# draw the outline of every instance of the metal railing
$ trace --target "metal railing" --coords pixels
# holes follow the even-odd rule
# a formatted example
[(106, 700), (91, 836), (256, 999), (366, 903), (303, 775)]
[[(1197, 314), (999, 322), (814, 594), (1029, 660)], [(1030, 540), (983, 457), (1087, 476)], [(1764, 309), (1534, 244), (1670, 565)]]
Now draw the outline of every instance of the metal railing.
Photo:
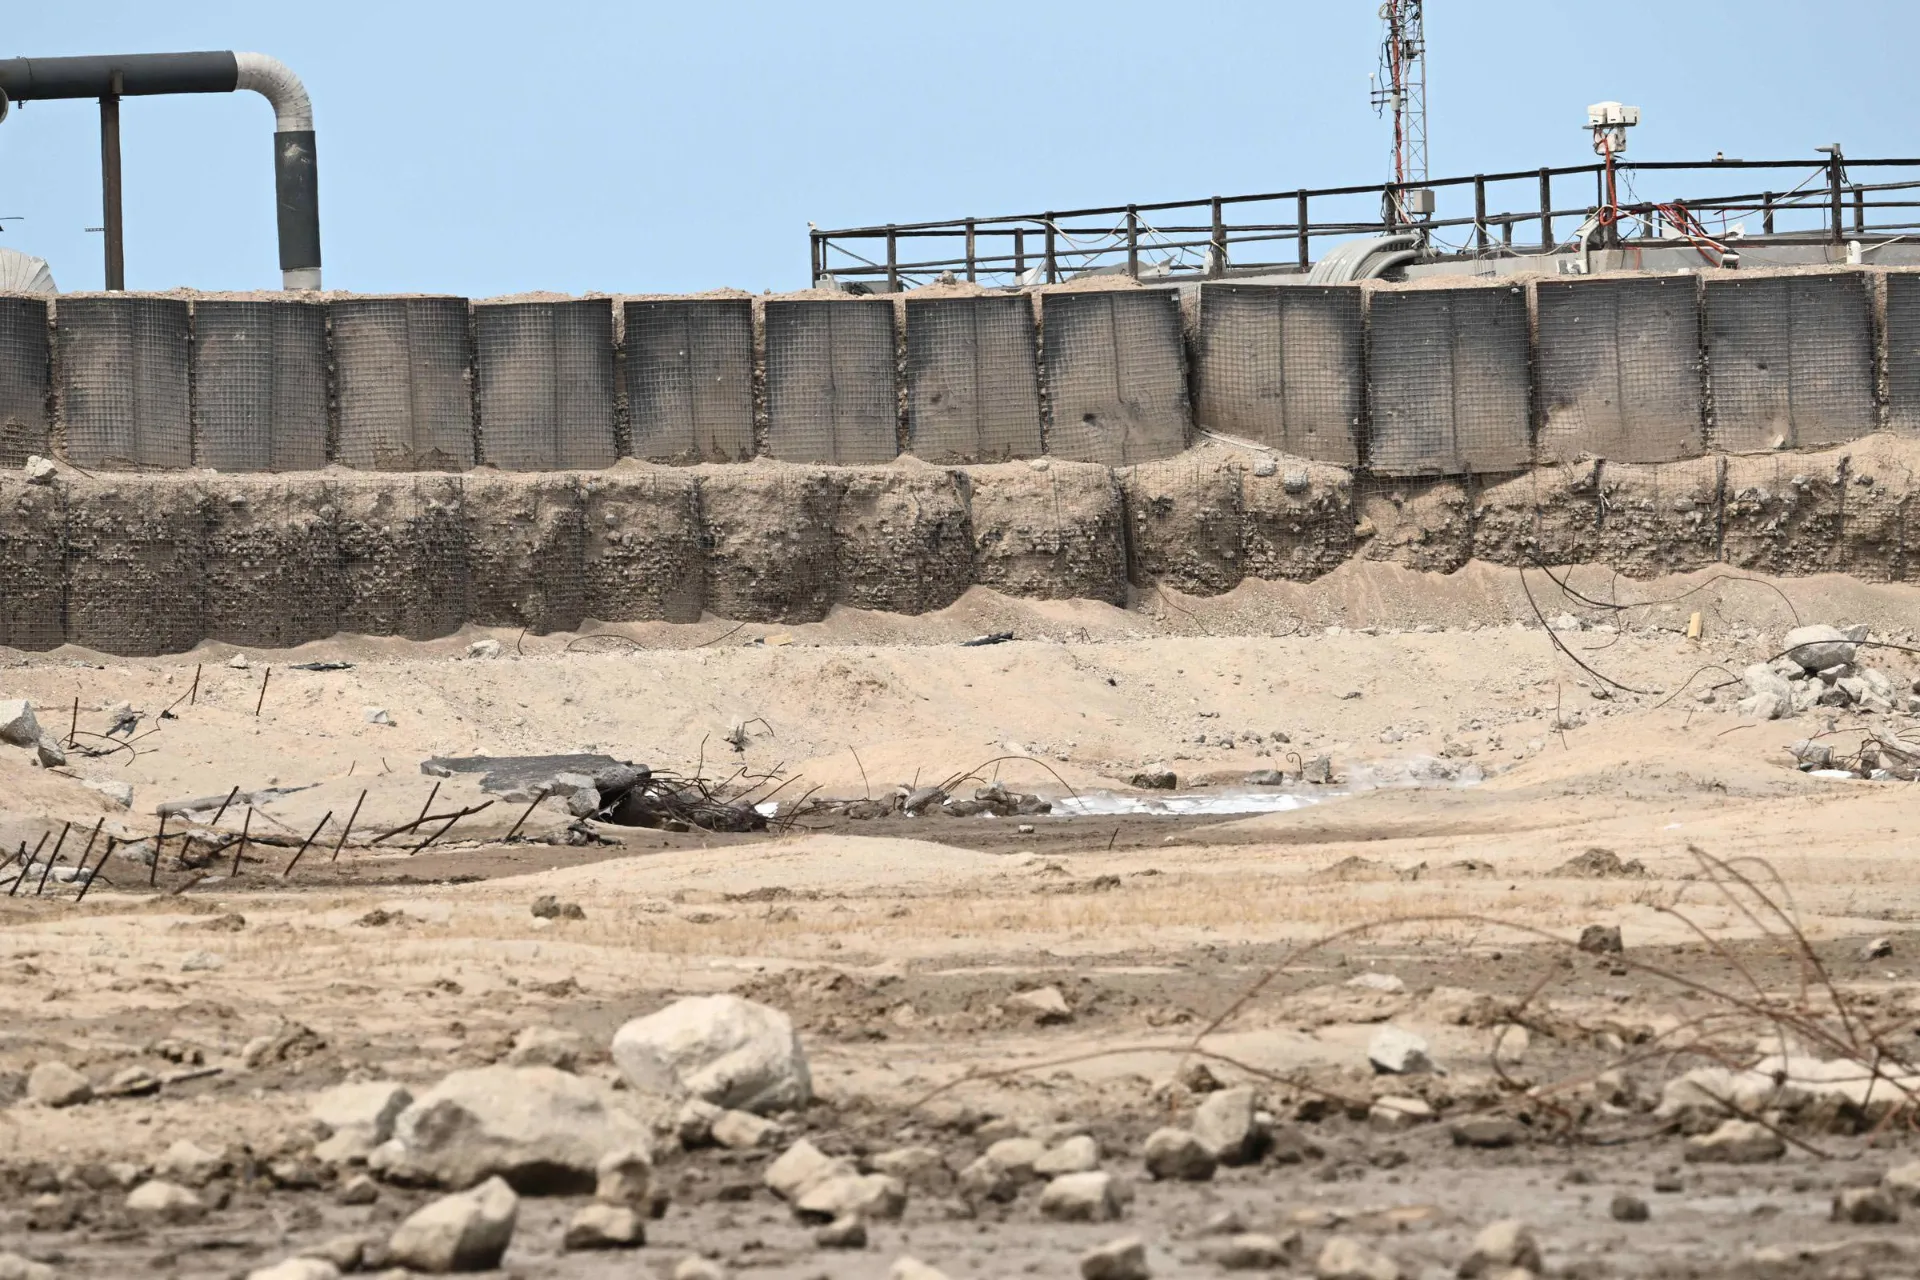
[[(1412, 231), (1439, 256), (1476, 257), (1550, 253), (1566, 245), (1556, 233), (1607, 210), (1606, 167), (1593, 164), (1429, 180), (1420, 184), (1362, 185), (988, 217), (811, 231), (811, 278), (881, 284), (891, 291), (932, 282), (945, 275), (990, 285), (1043, 284), (1093, 272), (1169, 280), (1309, 271), (1317, 244), (1336, 239)], [(1864, 238), (1904, 239), (1920, 229), (1920, 159), (1847, 159), (1617, 163), (1618, 211), (1590, 242), (1596, 245), (1698, 237), (1782, 243), (1835, 243)], [(1725, 179), (1734, 173), (1783, 176), (1750, 190), (1643, 200), (1635, 189), (1656, 179), (1665, 184), (1707, 186), (1696, 174)], [(1393, 215), (1413, 189), (1433, 191), (1435, 213), (1406, 222)], [(1564, 203), (1570, 185), (1593, 183), (1592, 203)], [(1526, 189), (1525, 204), (1510, 194), (1517, 183)]]

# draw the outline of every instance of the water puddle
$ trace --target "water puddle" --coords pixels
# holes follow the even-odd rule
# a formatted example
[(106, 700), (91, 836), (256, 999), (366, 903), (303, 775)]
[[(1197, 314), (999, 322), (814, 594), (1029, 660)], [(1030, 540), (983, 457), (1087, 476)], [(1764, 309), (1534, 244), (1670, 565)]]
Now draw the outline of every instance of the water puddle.
[(1484, 780), (1484, 772), (1473, 763), (1459, 764), (1424, 755), (1403, 760), (1356, 763), (1335, 785), (1304, 792), (1274, 787), (1231, 787), (1201, 791), (1155, 793), (1095, 791), (1053, 800), (1054, 813), (1085, 816), (1164, 815), (1232, 816), (1287, 812), (1378, 789), (1453, 788), (1475, 786)]
[(1344, 793), (1336, 791), (1305, 795), (1271, 789), (1237, 790), (1163, 794), (1143, 793), (1084, 792), (1078, 797), (1064, 797), (1053, 800), (1054, 814), (1084, 816), (1151, 815), (1234, 815), (1285, 812), (1307, 807)]

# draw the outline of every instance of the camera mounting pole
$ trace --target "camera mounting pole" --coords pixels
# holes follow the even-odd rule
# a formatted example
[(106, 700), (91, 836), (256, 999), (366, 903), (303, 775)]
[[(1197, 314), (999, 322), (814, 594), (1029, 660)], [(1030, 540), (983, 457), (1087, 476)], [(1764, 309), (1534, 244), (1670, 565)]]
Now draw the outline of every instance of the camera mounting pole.
[(124, 96), (229, 92), (246, 89), (260, 93), (275, 106), (275, 169), (279, 254), (284, 289), (317, 290), (322, 286), (315, 146), (311, 101), (298, 76), (277, 60), (258, 53), (193, 52), (0, 60), (0, 121), (5, 119), (11, 101), (98, 98), (101, 108), (103, 193), (108, 289), (124, 289), (118, 101)]

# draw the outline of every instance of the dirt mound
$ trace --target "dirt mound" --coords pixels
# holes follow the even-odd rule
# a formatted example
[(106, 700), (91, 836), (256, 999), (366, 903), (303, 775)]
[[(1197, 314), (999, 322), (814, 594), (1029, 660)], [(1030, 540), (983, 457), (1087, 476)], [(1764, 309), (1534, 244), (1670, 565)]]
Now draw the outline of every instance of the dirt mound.
[(1645, 879), (1651, 876), (1643, 862), (1637, 859), (1623, 861), (1615, 852), (1607, 848), (1595, 846), (1587, 849), (1547, 873), (1552, 878), (1622, 879)]

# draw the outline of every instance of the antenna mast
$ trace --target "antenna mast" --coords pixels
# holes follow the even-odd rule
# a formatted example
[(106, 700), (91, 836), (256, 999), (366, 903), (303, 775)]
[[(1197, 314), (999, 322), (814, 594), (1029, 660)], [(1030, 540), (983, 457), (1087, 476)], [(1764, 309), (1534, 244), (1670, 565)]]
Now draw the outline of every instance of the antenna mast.
[(1380, 69), (1372, 97), (1377, 113), (1391, 112), (1393, 123), (1393, 181), (1398, 189), (1386, 212), (1389, 223), (1410, 224), (1413, 214), (1430, 213), (1429, 197), (1413, 196), (1411, 188), (1424, 187), (1428, 174), (1426, 91), (1426, 47), (1424, 33), (1424, 0), (1384, 0), (1378, 11), (1385, 27), (1380, 54)]

